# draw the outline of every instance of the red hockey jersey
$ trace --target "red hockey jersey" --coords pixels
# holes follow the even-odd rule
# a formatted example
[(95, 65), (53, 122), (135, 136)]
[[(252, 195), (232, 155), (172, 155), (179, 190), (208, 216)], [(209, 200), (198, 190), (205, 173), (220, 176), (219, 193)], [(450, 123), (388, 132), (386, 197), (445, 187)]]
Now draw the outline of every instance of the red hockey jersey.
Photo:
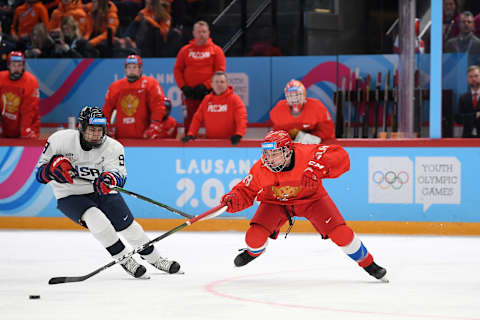
[(273, 123), (273, 130), (287, 130), (294, 139), (296, 135), (300, 130), (322, 138), (322, 144), (329, 140), (335, 139), (335, 126), (328, 110), (320, 100), (312, 98), (306, 98), (306, 103), (304, 104), (302, 112), (297, 116), (293, 116), (286, 100), (280, 100), (270, 112), (270, 118)]
[(0, 98), (1, 116), (2, 137), (13, 138), (32, 136), (32, 131), (37, 138), (40, 130), (39, 93), (38, 82), (34, 75), (26, 71), (19, 80), (12, 81), (9, 77), (9, 71), (0, 71)]
[(317, 162), (329, 169), (327, 178), (334, 178), (338, 177), (350, 169), (350, 162), (348, 154), (341, 146), (335, 145), (312, 145), (293, 143), (294, 155), (294, 168), (290, 170), (274, 173), (262, 164), (261, 160), (256, 161), (250, 170), (249, 174), (232, 189), (229, 193), (234, 193), (243, 200), (242, 203), (251, 206), (257, 196), (258, 201), (277, 204), (300, 204), (310, 202), (319, 199), (327, 193), (320, 181), (320, 186), (312, 195), (312, 191), (303, 190), (301, 183), (302, 176), (304, 171), (307, 167), (310, 160)]
[(115, 81), (109, 88), (106, 95), (104, 106), (102, 110), (107, 119), (109, 126), (111, 126), (111, 119), (113, 110), (117, 110), (114, 128), (116, 138), (142, 138), (145, 131), (153, 120), (160, 122), (165, 114), (165, 107), (163, 106), (164, 96), (163, 90), (156, 79), (143, 75), (136, 81), (130, 82), (125, 78)]

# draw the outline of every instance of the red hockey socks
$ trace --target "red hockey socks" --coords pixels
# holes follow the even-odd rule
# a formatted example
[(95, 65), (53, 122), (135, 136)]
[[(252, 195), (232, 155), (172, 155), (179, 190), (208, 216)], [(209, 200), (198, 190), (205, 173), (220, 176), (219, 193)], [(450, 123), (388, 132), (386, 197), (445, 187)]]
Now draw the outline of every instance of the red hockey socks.
[(351, 228), (345, 225), (341, 225), (333, 230), (329, 235), (332, 241), (338, 245), (349, 257), (358, 263), (360, 267), (365, 267), (369, 265), (373, 262), (373, 258), (365, 247), (360, 239), (356, 235)]

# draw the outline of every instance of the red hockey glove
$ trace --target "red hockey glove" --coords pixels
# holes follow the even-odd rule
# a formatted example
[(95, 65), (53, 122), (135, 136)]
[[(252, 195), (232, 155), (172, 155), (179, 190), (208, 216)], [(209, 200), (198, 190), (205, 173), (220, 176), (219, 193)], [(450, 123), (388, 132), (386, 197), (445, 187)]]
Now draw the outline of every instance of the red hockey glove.
[(45, 168), (48, 179), (54, 180), (59, 183), (68, 183), (73, 184), (73, 178), (75, 175), (75, 170), (69, 160), (62, 155), (58, 154), (53, 156), (48, 163)]
[(104, 195), (109, 193), (113, 190), (108, 186), (116, 186), (118, 185), (117, 181), (117, 177), (113, 173), (109, 172), (102, 172), (99, 177), (95, 179), (93, 184), (94, 188), (94, 191), (99, 195)]
[(320, 183), (320, 180), (328, 175), (328, 169), (324, 166), (315, 161), (309, 161), (309, 166), (304, 170), (301, 181), (301, 184), (303, 188), (309, 191), (316, 191)]
[(227, 206), (227, 212), (232, 213), (234, 213), (242, 210), (248, 207), (241, 199), (236, 193), (226, 193), (222, 198), (221, 203), (223, 206)]
[(157, 139), (160, 135), (161, 131), (161, 127), (157, 121), (152, 121), (152, 122), (149, 127), (145, 130), (143, 134), (143, 138), (148, 139)]
[(21, 138), (34, 139), (38, 138), (38, 135), (29, 127), (25, 128), (24, 128), (21, 133)]

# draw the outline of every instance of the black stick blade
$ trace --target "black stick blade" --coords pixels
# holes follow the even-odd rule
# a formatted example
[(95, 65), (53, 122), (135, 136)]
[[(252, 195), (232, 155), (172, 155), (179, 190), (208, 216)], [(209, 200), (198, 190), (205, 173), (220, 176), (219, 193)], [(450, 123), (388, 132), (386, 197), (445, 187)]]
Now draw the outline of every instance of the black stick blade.
[(87, 279), (89, 277), (80, 276), (82, 277), (57, 277), (51, 278), (47, 283), (51, 285), (58, 284), (73, 282), (79, 282)]

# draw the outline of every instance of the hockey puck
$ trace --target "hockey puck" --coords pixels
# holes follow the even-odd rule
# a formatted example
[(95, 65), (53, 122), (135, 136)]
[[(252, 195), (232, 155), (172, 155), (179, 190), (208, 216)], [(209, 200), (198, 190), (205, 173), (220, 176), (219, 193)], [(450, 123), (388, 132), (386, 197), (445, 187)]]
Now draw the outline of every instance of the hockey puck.
[(29, 295), (29, 299), (40, 299), (40, 295)]

